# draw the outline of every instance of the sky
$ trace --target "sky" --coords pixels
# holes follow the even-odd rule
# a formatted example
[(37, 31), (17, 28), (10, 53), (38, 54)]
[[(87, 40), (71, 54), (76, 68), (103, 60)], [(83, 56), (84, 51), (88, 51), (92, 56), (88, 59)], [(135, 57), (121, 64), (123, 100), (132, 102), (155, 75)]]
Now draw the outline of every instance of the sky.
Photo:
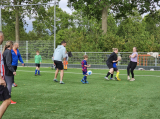
[[(60, 8), (64, 11), (65, 11), (70, 14), (72, 14), (72, 10), (68, 7), (67, 6), (67, 1), (69, 0), (61, 0), (59, 3), (59, 8)], [(28, 26), (25, 26), (26, 30), (26, 32), (32, 31), (33, 27), (32, 25), (32, 21), (34, 21), (34, 19), (31, 19), (31, 20), (27, 17), (26, 19), (25, 17), (26, 23), (27, 21)]]

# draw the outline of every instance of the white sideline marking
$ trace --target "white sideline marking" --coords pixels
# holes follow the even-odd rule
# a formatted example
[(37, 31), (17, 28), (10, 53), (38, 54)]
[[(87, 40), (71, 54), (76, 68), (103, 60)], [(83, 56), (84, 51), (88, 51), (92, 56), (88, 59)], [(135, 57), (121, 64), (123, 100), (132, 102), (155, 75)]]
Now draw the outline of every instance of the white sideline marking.
[[(148, 76), (153, 77), (151, 76), (156, 77), (160, 77), (160, 76), (156, 75), (134, 75), (137, 76)], [(34, 71), (29, 71), (23, 70), (19, 70), (17, 71), (24, 72), (33, 72), (34, 74)], [(65, 72), (65, 73), (78, 74), (83, 74), (81, 73), (69, 72)], [(54, 73), (56, 72), (52, 71), (54, 72), (49, 71), (41, 71), (41, 72)], [(105, 75), (107, 74), (101, 73), (92, 73), (94, 74)], [(127, 74), (118, 74), (121, 75), (126, 75), (127, 77)]]

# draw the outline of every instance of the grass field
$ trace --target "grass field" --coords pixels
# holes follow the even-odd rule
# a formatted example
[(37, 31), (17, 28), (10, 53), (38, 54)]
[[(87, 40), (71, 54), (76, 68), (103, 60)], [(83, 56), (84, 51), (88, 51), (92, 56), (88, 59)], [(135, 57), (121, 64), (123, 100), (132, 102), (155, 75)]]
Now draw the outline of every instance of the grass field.
[[(18, 67), (17, 76), (15, 77), (15, 81), (19, 86), (12, 88), (12, 100), (17, 101), (17, 105), (10, 105), (4, 115), (2, 119), (160, 119), (160, 71), (135, 71), (135, 76), (136, 82), (131, 82), (127, 81), (126, 76), (126, 70), (120, 70), (120, 77), (122, 81), (107, 81), (103, 78), (109, 70), (92, 69), (93, 74), (90, 76), (88, 76), (88, 80), (89, 84), (81, 84), (82, 74), (80, 69), (69, 69), (65, 71), (64, 80), (65, 84), (64, 85), (54, 82), (53, 81), (54, 75), (54, 71), (49, 68), (41, 68), (41, 76), (34, 76), (34, 67)], [(58, 78), (59, 81), (59, 75)]]

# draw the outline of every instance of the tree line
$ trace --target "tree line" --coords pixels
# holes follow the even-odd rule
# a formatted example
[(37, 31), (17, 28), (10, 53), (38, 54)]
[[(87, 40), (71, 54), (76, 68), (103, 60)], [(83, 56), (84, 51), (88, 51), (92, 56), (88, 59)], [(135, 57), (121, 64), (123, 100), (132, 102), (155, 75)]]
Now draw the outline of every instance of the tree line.
[[(73, 0), (68, 1), (68, 7), (72, 7), (76, 10), (71, 14), (67, 13), (57, 6), (56, 9), (56, 46), (63, 40), (67, 41), (67, 50), (75, 52), (103, 52), (112, 51), (113, 46), (117, 48), (122, 52), (127, 52), (132, 50), (132, 47), (136, 46), (140, 52), (160, 52), (160, 10), (151, 9), (152, 3), (154, 1), (154, 5), (156, 4), (156, 0), (151, 1), (144, 0), (141, 2), (145, 3), (140, 5), (138, 9), (136, 5), (136, 0), (133, 2), (125, 2), (102, 0), (80, 0), (77, 2)], [(2, 9), (2, 28), (5, 36), (5, 40), (14, 40), (18, 41), (33, 40), (54, 40), (54, 6), (34, 6), (33, 8), (29, 7), (23, 8), (19, 7), (18, 16), (18, 21), (17, 18), (17, 8), (8, 8)], [(33, 22), (33, 30), (27, 33), (24, 26), (28, 23), (23, 19), (27, 16), (36, 19)], [(36, 0), (28, 0), (28, 3), (36, 3)], [(26, 0), (20, 0), (22, 3), (18, 2), (14, 4), (22, 4)], [(143, 13), (148, 13), (143, 18), (142, 15)], [(42, 2), (50, 2), (45, 0)]]

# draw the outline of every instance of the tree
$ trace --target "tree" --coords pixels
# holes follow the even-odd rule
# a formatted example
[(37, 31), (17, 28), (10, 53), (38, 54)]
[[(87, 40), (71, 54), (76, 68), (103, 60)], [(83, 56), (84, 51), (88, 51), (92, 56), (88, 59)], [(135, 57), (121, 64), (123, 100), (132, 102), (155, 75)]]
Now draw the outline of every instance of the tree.
[[(24, 24), (26, 24), (24, 20), (25, 17), (27, 16), (31, 16), (31, 12), (33, 14), (37, 14), (38, 10), (39, 10), (39, 6), (29, 6), (25, 7), (5, 7), (5, 10), (9, 10), (14, 12), (15, 16), (15, 36), (16, 42), (19, 42), (20, 36), (20, 31), (19, 27), (20, 19), (22, 20)], [(4, 1), (0, 4), (5, 5), (3, 4), (8, 5), (16, 5), (31, 4), (42, 3), (46, 3), (51, 1), (53, 0), (40, 0), (42, 1), (36, 0), (6, 0), (8, 1)]]
[[(33, 21), (33, 29), (37, 34), (37, 35), (43, 39), (49, 39), (48, 35), (49, 36), (52, 36), (54, 33), (54, 7), (54, 6), (47, 9), (46, 10), (42, 8), (40, 11), (41, 11), (38, 16), (35, 17), (35, 21)], [(72, 15), (67, 14), (67, 13), (60, 8), (56, 7), (56, 25), (57, 31), (58, 33), (60, 29), (61, 30), (68, 28), (67, 29), (71, 27), (74, 27), (73, 19)]]
[[(2, 9), (2, 28), (4, 33), (5, 39), (6, 40), (15, 40), (15, 16), (13, 11), (6, 10)], [(19, 28), (21, 32), (20, 33), (20, 39), (27, 40), (27, 33), (25, 31), (23, 22), (21, 18), (19, 20)]]
[(140, 14), (147, 13), (145, 12), (150, 12), (152, 14), (155, 10), (156, 5), (159, 6), (160, 6), (160, 4), (158, 4), (159, 0), (124, 0), (123, 1), (119, 0), (68, 0), (68, 5), (69, 7), (73, 7), (76, 10), (80, 10), (84, 13), (83, 14), (88, 16), (88, 18), (94, 17), (98, 20), (101, 20), (102, 18), (102, 26), (103, 34), (107, 34), (107, 25), (108, 13), (110, 9), (110, 12), (114, 12), (115, 13), (117, 18), (122, 17), (126, 17), (126, 13), (132, 14), (133, 16), (133, 8), (139, 8), (138, 10)]

